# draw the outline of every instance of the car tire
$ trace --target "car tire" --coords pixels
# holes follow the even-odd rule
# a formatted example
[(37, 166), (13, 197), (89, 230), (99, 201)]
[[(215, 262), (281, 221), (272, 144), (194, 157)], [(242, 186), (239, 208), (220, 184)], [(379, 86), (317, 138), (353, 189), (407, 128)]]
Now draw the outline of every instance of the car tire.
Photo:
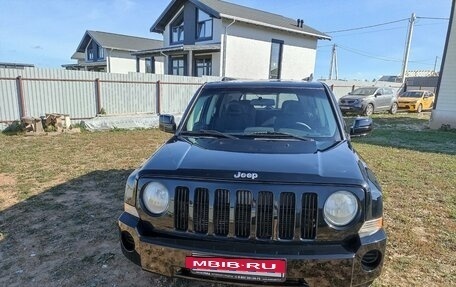
[(364, 115), (367, 116), (371, 116), (374, 112), (374, 108), (373, 104), (368, 104), (365, 109), (364, 111)]
[(422, 112), (422, 108), (423, 108), (422, 104), (419, 104), (418, 108), (417, 106), (417, 113), (421, 113)]
[(389, 113), (392, 114), (396, 114), (398, 109), (398, 107), (397, 103), (393, 103), (390, 108)]

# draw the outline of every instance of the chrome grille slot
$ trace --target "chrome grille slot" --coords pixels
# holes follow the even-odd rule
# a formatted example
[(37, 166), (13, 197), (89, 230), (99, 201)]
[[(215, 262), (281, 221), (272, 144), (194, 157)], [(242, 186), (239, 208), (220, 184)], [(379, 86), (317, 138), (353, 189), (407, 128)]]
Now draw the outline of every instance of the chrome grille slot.
[(214, 208), (214, 234), (221, 236), (227, 236), (229, 232), (229, 224), (230, 202), (229, 191), (225, 189), (218, 189), (215, 191)]
[(208, 189), (204, 188), (196, 188), (194, 196), (193, 215), (193, 226), (194, 232), (206, 234), (208, 232), (209, 220), (209, 198)]
[(316, 237), (317, 224), (318, 208), (317, 194), (313, 193), (307, 193), (303, 195), (302, 200), (301, 223), (301, 239), (315, 239)]
[(174, 226), (176, 230), (183, 231), (187, 231), (188, 227), (189, 209), (189, 189), (186, 187), (176, 187), (175, 191), (174, 206)]
[(257, 206), (257, 213), (256, 218), (257, 222), (256, 227), (256, 237), (262, 239), (271, 239), (273, 235), (273, 192), (262, 191), (258, 193)]
[(238, 237), (247, 238), (250, 234), (251, 217), (252, 201), (252, 196), (250, 191), (242, 190), (238, 190), (236, 194), (235, 220), (235, 235)]
[(285, 239), (289, 240), (293, 239), (295, 222), (295, 194), (290, 192), (284, 192), (280, 194), (279, 210), (278, 227), (278, 239)]

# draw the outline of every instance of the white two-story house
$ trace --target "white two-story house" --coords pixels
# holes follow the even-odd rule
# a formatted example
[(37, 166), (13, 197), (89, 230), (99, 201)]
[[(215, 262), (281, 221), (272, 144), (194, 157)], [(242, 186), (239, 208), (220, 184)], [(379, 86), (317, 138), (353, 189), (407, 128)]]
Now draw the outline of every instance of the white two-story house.
[(155, 57), (153, 62), (150, 58), (139, 59), (131, 54), (140, 50), (159, 48), (163, 47), (163, 42), (159, 40), (104, 32), (87, 30), (84, 35), (74, 54), (71, 58), (78, 61), (76, 64), (61, 65), (68, 70), (80, 70), (117, 73), (139, 72), (163, 74), (163, 57)]
[(215, 0), (172, 0), (167, 7), (152, 26), (150, 31), (163, 34), (164, 44), (162, 48), (145, 50), (134, 53), (138, 58), (152, 58), (161, 56), (165, 57), (164, 66), (165, 74), (195, 76), (210, 75), (215, 76), (252, 79), (301, 79), (309, 77), (314, 71), (317, 43), (318, 39), (331, 39), (327, 35), (303, 24), (303, 20), (296, 20), (275, 14), (234, 4), (228, 2)]

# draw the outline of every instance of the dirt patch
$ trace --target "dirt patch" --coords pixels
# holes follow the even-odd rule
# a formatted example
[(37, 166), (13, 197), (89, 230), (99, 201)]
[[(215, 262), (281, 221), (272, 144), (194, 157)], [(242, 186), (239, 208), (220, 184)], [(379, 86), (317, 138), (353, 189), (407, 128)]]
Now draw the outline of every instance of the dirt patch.
[(8, 186), (12, 186), (16, 185), (16, 179), (13, 177), (9, 175), (0, 173), (0, 187)]

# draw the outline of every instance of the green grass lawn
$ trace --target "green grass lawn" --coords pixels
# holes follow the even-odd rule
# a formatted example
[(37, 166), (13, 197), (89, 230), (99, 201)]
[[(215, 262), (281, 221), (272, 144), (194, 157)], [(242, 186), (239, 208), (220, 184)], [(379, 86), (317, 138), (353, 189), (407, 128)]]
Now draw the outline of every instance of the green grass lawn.
[[(0, 135), (0, 258), (0, 286), (14, 284), (21, 286), (35, 285), (58, 286), (64, 285), (105, 286), (124, 286), (133, 275), (139, 286), (168, 286), (169, 282), (135, 268), (120, 254), (115, 224), (122, 207), (123, 192), (126, 176), (147, 158), (170, 136), (157, 130), (140, 130), (91, 133), (65, 134), (54, 136), (12, 136)], [(374, 116), (375, 129), (369, 136), (352, 139), (355, 148), (374, 171), (382, 185), (385, 198), (384, 212), (388, 241), (384, 271), (374, 286), (451, 286), (456, 280), (456, 131), (435, 131), (427, 129), (429, 114), (402, 113), (394, 116), (382, 114)], [(106, 272), (103, 265), (109, 265), (110, 272)], [(38, 254), (34, 258), (30, 255), (32, 251)], [(56, 233), (56, 226), (61, 226)], [(181, 286), (188, 286), (180, 281)]]
[(354, 147), (376, 174), (382, 185), (385, 199), (384, 207), (388, 242), (384, 273), (376, 282), (375, 286), (451, 286), (456, 280), (456, 131), (428, 130), (429, 114), (416, 114), (406, 113), (395, 115), (380, 114), (373, 117), (375, 129), (369, 136), (352, 139)]

